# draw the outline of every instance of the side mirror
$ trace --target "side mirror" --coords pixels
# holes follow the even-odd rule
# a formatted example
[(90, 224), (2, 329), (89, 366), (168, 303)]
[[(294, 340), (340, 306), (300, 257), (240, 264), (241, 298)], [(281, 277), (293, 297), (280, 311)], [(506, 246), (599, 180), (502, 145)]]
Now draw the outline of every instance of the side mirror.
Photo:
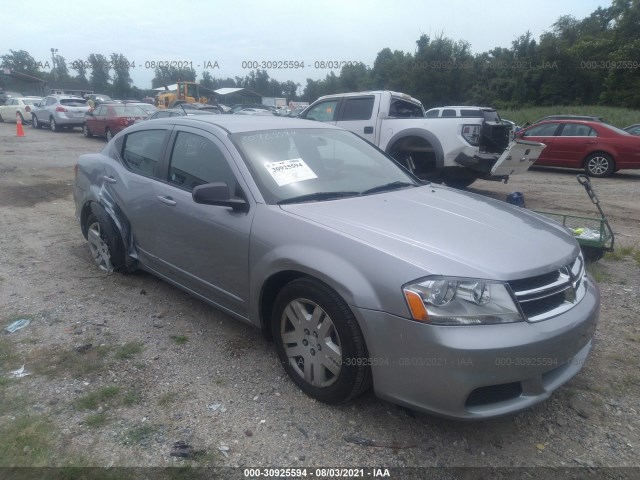
[(249, 209), (249, 204), (243, 199), (235, 198), (231, 199), (228, 185), (224, 182), (216, 182), (202, 185), (195, 187), (192, 193), (192, 197), (195, 203), (209, 205), (229, 207), (237, 211), (247, 212)]

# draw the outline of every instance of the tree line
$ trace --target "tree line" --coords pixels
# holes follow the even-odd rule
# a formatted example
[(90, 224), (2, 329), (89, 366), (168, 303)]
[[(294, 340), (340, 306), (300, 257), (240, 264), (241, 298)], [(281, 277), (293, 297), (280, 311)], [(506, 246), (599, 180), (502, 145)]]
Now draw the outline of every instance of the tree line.
[[(284, 97), (290, 100), (312, 101), (322, 95), (352, 91), (387, 89), (408, 93), (421, 100), (426, 107), (454, 104), (473, 104), (490, 105), (500, 108), (519, 108), (528, 106), (594, 104), (640, 108), (640, 0), (613, 0), (608, 8), (600, 7), (584, 19), (578, 20), (572, 16), (562, 16), (536, 41), (528, 30), (513, 41), (510, 48), (497, 47), (487, 52), (473, 54), (469, 42), (438, 36), (421, 35), (412, 53), (385, 48), (378, 53), (373, 65), (357, 64), (346, 65), (337, 73), (332, 71), (321, 80), (307, 79), (304, 87), (293, 81), (278, 81), (270, 77), (266, 70), (254, 70), (244, 77), (215, 78), (207, 71), (202, 72), (199, 83), (207, 88), (235, 87), (248, 88), (264, 96)], [(0, 57), (2, 65), (47, 80), (75, 80), (88, 83), (93, 90), (120, 98), (141, 97), (151, 92), (133, 86), (126, 57), (119, 52), (110, 55), (92, 54), (86, 59), (78, 59), (69, 63), (76, 75), (71, 75), (64, 57), (53, 54), (51, 71), (46, 73), (26, 51), (12, 51)], [(161, 66), (155, 69), (152, 89), (180, 81), (197, 81), (195, 69)]]

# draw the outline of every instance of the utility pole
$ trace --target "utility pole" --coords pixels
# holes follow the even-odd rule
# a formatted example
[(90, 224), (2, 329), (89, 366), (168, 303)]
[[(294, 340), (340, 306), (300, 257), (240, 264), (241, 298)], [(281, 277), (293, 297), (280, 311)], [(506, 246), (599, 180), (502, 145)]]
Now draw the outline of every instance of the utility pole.
[(57, 81), (58, 72), (57, 71), (57, 67), (56, 56), (58, 49), (51, 48), (51, 52), (53, 65), (53, 73), (54, 81)]

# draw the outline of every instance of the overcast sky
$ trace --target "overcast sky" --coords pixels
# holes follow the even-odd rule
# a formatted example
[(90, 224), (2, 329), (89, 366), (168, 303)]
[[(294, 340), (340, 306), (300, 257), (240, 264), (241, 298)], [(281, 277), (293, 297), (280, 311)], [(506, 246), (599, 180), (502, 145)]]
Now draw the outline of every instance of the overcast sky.
[(100, 53), (108, 57), (112, 52), (121, 53), (136, 65), (131, 74), (134, 84), (141, 88), (150, 88), (154, 72), (149, 61), (183, 61), (193, 65), (199, 80), (206, 65), (218, 64), (219, 68), (209, 69), (213, 77), (222, 78), (247, 75), (251, 69), (242, 67), (245, 61), (304, 61), (305, 69), (283, 70), (269, 69), (269, 76), (280, 81), (293, 80), (304, 85), (307, 78), (322, 79), (331, 70), (315, 68), (317, 61), (357, 61), (372, 66), (378, 52), (384, 48), (414, 52), (416, 40), (424, 33), (433, 37), (439, 35), (470, 42), (473, 53), (480, 53), (496, 47), (510, 47), (513, 40), (529, 29), (536, 40), (562, 15), (572, 15), (580, 20), (598, 8), (610, 6), (611, 0), (538, 0), (518, 1), (488, 0), (315, 0), (241, 0), (129, 1), (111, 0), (102, 4), (71, 1), (28, 0), (4, 2), (0, 56), (11, 50), (26, 50), (39, 62), (51, 64), (51, 48), (56, 48), (69, 64), (76, 59), (86, 59), (90, 53)]

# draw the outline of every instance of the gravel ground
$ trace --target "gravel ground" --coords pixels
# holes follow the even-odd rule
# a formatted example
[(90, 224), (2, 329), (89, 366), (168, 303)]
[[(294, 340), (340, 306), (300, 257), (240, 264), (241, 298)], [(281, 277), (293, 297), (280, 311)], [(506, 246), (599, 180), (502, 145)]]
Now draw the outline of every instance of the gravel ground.
[[(0, 333), (0, 466), (132, 466), (319, 467), (583, 467), (595, 479), (600, 467), (640, 467), (640, 325), (640, 273), (632, 251), (640, 252), (640, 171), (620, 171), (611, 178), (592, 181), (617, 235), (619, 254), (605, 258), (593, 267), (601, 283), (602, 307), (595, 348), (581, 373), (543, 404), (519, 414), (480, 423), (454, 422), (410, 411), (382, 401), (369, 394), (346, 406), (326, 406), (305, 396), (284, 375), (272, 345), (259, 333), (148, 274), (104, 274), (95, 267), (74, 216), (72, 193), (73, 167), (78, 154), (98, 151), (105, 145), (101, 139), (85, 139), (80, 131), (56, 133), (27, 127), (25, 138), (16, 138), (14, 124), (0, 124), (0, 328), (19, 318), (31, 319), (29, 326), (12, 334)], [(538, 169), (512, 180), (508, 185), (479, 181), (469, 190), (502, 199), (510, 191), (523, 191), (528, 208), (582, 214), (596, 212), (571, 170)], [(189, 459), (171, 456), (172, 446), (180, 440), (191, 446)], [(8, 373), (24, 365), (28, 376), (11, 380)], [(372, 440), (377, 446), (360, 445), (356, 438)], [(639, 475), (637, 468), (614, 475)], [(392, 470), (394, 478), (403, 478), (400, 470)]]

